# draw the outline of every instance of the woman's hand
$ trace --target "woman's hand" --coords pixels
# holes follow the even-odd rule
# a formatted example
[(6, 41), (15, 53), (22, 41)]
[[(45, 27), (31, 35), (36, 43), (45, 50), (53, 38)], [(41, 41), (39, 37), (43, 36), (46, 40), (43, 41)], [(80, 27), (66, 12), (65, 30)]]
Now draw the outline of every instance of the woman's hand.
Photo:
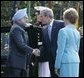
[(60, 69), (56, 69), (55, 67), (55, 72), (59, 77), (60, 71)]

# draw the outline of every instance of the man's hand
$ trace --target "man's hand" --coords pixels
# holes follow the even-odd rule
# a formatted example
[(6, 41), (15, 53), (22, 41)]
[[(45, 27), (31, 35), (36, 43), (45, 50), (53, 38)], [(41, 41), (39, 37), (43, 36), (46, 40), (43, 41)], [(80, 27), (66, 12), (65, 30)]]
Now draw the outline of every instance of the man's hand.
[(40, 50), (38, 49), (33, 49), (33, 52), (32, 53), (36, 56), (40, 56)]

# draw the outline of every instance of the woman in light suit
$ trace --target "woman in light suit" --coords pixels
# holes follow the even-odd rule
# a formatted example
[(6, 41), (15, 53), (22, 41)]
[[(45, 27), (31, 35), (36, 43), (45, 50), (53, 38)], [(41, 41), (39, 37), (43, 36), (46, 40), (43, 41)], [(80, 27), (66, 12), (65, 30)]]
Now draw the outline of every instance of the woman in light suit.
[(57, 53), (55, 63), (55, 68), (57, 71), (59, 75), (59, 77), (78, 77), (79, 75), (79, 63), (80, 61), (78, 53), (79, 51), (80, 39), (80, 35), (78, 31), (77, 30), (74, 25), (76, 22), (78, 18), (78, 14), (76, 10), (74, 8), (70, 8), (66, 10), (63, 14), (63, 18), (65, 22), (66, 25), (67, 26), (61, 29), (60, 30), (58, 35), (58, 39), (57, 44), (58, 44), (58, 48), (56, 52)]

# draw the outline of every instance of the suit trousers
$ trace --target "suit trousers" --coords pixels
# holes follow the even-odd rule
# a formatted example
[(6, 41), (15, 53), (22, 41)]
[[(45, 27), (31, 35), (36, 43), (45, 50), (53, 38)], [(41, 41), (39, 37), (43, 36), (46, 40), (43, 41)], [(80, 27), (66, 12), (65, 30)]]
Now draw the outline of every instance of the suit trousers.
[(8, 69), (7, 73), (8, 77), (27, 77), (27, 72), (26, 71), (22, 69), (12, 68), (8, 68)]

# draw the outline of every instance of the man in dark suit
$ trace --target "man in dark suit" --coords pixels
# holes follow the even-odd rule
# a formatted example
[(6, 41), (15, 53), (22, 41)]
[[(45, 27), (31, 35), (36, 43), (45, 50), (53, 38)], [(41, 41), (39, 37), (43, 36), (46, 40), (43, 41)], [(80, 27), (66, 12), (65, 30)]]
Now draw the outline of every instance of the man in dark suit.
[(79, 77), (83, 77), (83, 26), (79, 28), (80, 36), (81, 36), (80, 40), (80, 44), (79, 53), (80, 60), (80, 64), (79, 67), (80, 65), (79, 70)]
[(11, 77), (20, 77), (22, 74), (23, 70), (27, 71), (26, 70), (27, 56), (33, 54), (37, 56), (39, 56), (40, 51), (38, 49), (34, 49), (30, 47), (28, 46), (30, 45), (27, 45), (28, 40), (27, 37), (25, 30), (24, 31), (25, 26), (27, 26), (28, 17), (27, 14), (27, 8), (23, 9), (21, 9), (16, 12), (12, 19), (13, 21), (13, 26), (11, 28), (9, 38), (9, 49), (10, 53), (9, 54), (7, 67), (8, 65), (9, 69), (7, 72), (8, 72), (8, 76)]
[(51, 9), (44, 9), (46, 10), (42, 10), (40, 14), (41, 19), (41, 23), (44, 24), (46, 24), (46, 26), (44, 26), (43, 31), (43, 46), (41, 47), (41, 51), (40, 60), (39, 58), (40, 63), (45, 62), (49, 62), (49, 66), (51, 75), (52, 77), (56, 77), (54, 65), (55, 63), (56, 54), (57, 46), (57, 38), (59, 30), (65, 26), (64, 22), (60, 20), (54, 20), (53, 17), (54, 17), (53, 12)]

